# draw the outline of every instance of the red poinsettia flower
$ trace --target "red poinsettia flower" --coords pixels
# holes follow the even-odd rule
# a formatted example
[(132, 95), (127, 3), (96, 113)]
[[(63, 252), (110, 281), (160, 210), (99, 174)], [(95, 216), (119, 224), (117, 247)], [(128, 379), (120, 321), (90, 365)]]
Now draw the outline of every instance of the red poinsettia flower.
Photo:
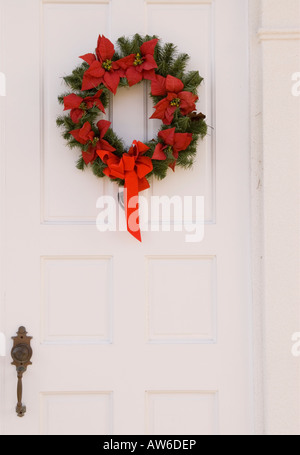
[(155, 69), (158, 67), (154, 58), (154, 54), (155, 48), (159, 40), (158, 39), (154, 39), (144, 43), (140, 48), (140, 52), (136, 54), (132, 54), (126, 57), (118, 62), (121, 67), (126, 71), (126, 76), (130, 87), (138, 83), (144, 79), (150, 80), (154, 80), (156, 76)]
[(190, 144), (193, 138), (191, 133), (175, 133), (175, 128), (165, 130), (158, 132), (158, 137), (162, 139), (165, 143), (158, 143), (155, 149), (153, 154), (152, 159), (157, 160), (166, 160), (168, 150), (173, 154), (174, 160), (169, 166), (174, 172), (177, 159), (180, 151), (186, 150)]
[(99, 35), (96, 52), (96, 56), (91, 53), (84, 55), (80, 57), (90, 65), (90, 68), (84, 73), (82, 85), (82, 90), (88, 90), (96, 87), (103, 83), (115, 95), (120, 81), (120, 77), (124, 77), (124, 69), (119, 64), (121, 61), (121, 65), (126, 67), (126, 58), (118, 61), (111, 61), (115, 53), (115, 49), (113, 43), (104, 36)]
[(103, 90), (100, 90), (93, 96), (83, 98), (77, 95), (73, 94), (67, 95), (69, 96), (64, 97), (64, 111), (72, 109), (70, 114), (71, 118), (74, 123), (78, 123), (88, 109), (90, 109), (95, 106), (105, 114), (104, 107), (100, 99), (101, 93), (102, 95)]
[(75, 140), (84, 145), (89, 144), (88, 150), (86, 151), (82, 150), (82, 155), (84, 160), (86, 164), (92, 163), (96, 159), (97, 155), (96, 150), (101, 149), (106, 150), (112, 152), (116, 150), (104, 139), (103, 139), (105, 135), (111, 124), (111, 122), (104, 120), (100, 120), (97, 124), (99, 131), (99, 137), (95, 136), (95, 134), (89, 122), (86, 122), (81, 129), (77, 129), (70, 132), (70, 133), (75, 139)]
[(151, 83), (151, 93), (155, 96), (161, 96), (168, 95), (155, 105), (156, 111), (151, 117), (151, 119), (161, 119), (165, 125), (170, 125), (173, 120), (175, 111), (179, 108), (182, 115), (186, 115), (196, 109), (195, 103), (199, 97), (188, 91), (183, 91), (184, 85), (181, 80), (170, 75), (165, 78), (159, 75), (157, 75), (155, 80)]

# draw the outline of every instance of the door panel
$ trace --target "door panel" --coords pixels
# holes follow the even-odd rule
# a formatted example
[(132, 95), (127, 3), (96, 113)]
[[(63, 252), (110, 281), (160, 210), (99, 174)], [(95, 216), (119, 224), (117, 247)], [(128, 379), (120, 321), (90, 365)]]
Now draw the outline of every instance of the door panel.
[(95, 222), (97, 211), (95, 203), (100, 194), (106, 194), (105, 181), (90, 178), (89, 173), (83, 173), (79, 179), (78, 172), (73, 172), (77, 154), (68, 153), (59, 129), (53, 127), (56, 118), (61, 115), (62, 109), (56, 100), (59, 94), (68, 91), (63, 81), (62, 77), (71, 73), (75, 66), (80, 64), (79, 55), (95, 50), (95, 33), (87, 33), (87, 30), (101, 30), (104, 35), (109, 35), (109, 21), (107, 20), (109, 12), (109, 2), (95, 4), (52, 3), (45, 2), (41, 8), (41, 32), (43, 36), (41, 53), (42, 73), (42, 110), (43, 133), (42, 142), (42, 221), (63, 224), (67, 222), (74, 224), (79, 223)]
[[(208, 125), (213, 126), (215, 122), (215, 115), (213, 79), (214, 69), (214, 48), (213, 11), (213, 3), (207, 2), (183, 2), (179, 3), (163, 2), (145, 2), (145, 14), (148, 34), (156, 34), (166, 41), (176, 43), (180, 52), (188, 53), (191, 58), (187, 70), (199, 69), (201, 75), (205, 80), (199, 91), (199, 101), (197, 105), (198, 110), (206, 114)], [(171, 197), (175, 195), (205, 196), (205, 220), (212, 223), (215, 219), (215, 147), (213, 133), (209, 128), (209, 134), (199, 146), (197, 160), (187, 180), (184, 169), (176, 169), (176, 173), (168, 175), (168, 179), (161, 181), (154, 181), (152, 187), (152, 195), (167, 195)], [(151, 139), (160, 125), (150, 120), (148, 126)], [(149, 118), (153, 111), (152, 103), (149, 101)], [(178, 185), (182, 181), (185, 185)]]
[[(5, 235), (2, 255), (6, 272), (1, 292), (6, 335), (11, 337), (20, 325), (25, 325), (33, 340), (33, 364), (24, 378), (24, 399), (28, 410), (25, 418), (17, 419), (14, 410), (16, 398), (16, 374), (7, 356), (5, 367), (5, 398), (2, 410), (5, 434), (243, 434), (252, 432), (252, 412), (250, 343), (249, 206), (247, 19), (247, 0), (188, 1), (128, 0), (75, 1), (1, 0), (0, 16), (4, 18), (2, 34), (5, 39), (4, 67), (7, 77), (7, 96), (1, 108), (5, 115), (5, 141), (1, 157), (5, 172), (5, 221), (2, 225)], [(147, 195), (205, 196), (205, 239), (198, 243), (186, 243), (185, 232), (162, 232), (162, 218), (157, 232), (144, 232), (141, 245), (126, 232), (98, 232), (96, 228), (96, 202), (99, 196), (108, 194), (117, 197), (117, 187), (106, 180), (98, 180), (88, 171), (83, 173), (75, 169), (77, 153), (67, 149), (54, 120), (61, 111), (56, 98), (64, 89), (61, 78), (79, 63), (78, 56), (94, 50), (99, 32), (115, 40), (122, 35), (132, 35), (136, 32), (159, 35), (163, 41), (174, 41), (180, 51), (191, 54), (190, 69), (199, 70), (206, 80), (200, 90), (198, 109), (207, 114), (210, 129), (207, 137), (199, 146), (197, 161), (192, 171), (170, 173), (163, 182), (153, 181)], [(159, 122), (146, 120), (153, 111), (145, 84), (129, 89), (120, 89), (113, 99), (107, 116), (113, 123), (113, 128), (129, 145), (133, 139), (152, 139), (159, 127)]]

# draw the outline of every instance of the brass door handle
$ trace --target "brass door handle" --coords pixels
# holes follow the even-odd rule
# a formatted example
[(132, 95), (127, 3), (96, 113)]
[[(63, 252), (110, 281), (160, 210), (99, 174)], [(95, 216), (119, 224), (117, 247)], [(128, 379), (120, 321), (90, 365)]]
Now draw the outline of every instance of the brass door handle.
[(16, 410), (18, 417), (23, 417), (26, 412), (26, 407), (22, 404), (23, 386), (22, 381), (23, 375), (26, 371), (28, 366), (32, 364), (31, 360), (32, 354), (32, 349), (30, 345), (32, 337), (28, 337), (25, 327), (20, 327), (17, 333), (17, 336), (13, 337), (12, 338), (14, 342), (11, 354), (13, 360), (12, 365), (16, 366), (18, 382), (17, 385), (17, 403)]

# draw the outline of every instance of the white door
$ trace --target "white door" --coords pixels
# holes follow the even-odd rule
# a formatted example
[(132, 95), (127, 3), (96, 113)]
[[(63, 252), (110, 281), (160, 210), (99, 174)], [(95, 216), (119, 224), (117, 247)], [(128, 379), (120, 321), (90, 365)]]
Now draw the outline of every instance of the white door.
[[(249, 148), (248, 125), (247, 0), (125, 0), (26, 0), (1, 0), (1, 71), (7, 75), (7, 95), (1, 100), (1, 261), (1, 329), (7, 336), (7, 357), (1, 360), (1, 402), (2, 431), (6, 434), (245, 434), (252, 433), (251, 315), (249, 260)], [(74, 166), (77, 153), (67, 149), (55, 124), (56, 116), (62, 112), (56, 98), (64, 89), (61, 78), (76, 66), (79, 55), (93, 51), (98, 35), (103, 34), (115, 42), (118, 37), (135, 33), (159, 35), (164, 42), (172, 41), (191, 56), (190, 69), (199, 70), (206, 80), (200, 91), (199, 109), (207, 114), (209, 125), (215, 127), (199, 147), (197, 163), (192, 171), (177, 171), (162, 182), (153, 181), (147, 195), (205, 196), (206, 220), (204, 241), (197, 243), (186, 243), (185, 232), (145, 232), (141, 245), (126, 232), (99, 233), (95, 227), (97, 198), (103, 194), (117, 195), (117, 187), (107, 181), (98, 180), (88, 171), (81, 173)], [(145, 86), (137, 86), (130, 89), (121, 89), (114, 98), (111, 114), (114, 130), (127, 141), (151, 139), (158, 123), (143, 120), (153, 111), (145, 96)], [(28, 411), (23, 419), (16, 416), (16, 370), (10, 363), (11, 336), (24, 324), (32, 337), (33, 363), (24, 376), (23, 399)]]

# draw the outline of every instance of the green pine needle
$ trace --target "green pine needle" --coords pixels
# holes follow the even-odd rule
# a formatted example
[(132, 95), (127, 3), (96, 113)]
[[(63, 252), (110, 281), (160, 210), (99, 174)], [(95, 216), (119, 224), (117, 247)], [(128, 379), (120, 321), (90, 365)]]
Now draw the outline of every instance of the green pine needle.
[(84, 171), (83, 170), (85, 169), (86, 165), (84, 161), (82, 155), (78, 160), (76, 165), (77, 169)]

